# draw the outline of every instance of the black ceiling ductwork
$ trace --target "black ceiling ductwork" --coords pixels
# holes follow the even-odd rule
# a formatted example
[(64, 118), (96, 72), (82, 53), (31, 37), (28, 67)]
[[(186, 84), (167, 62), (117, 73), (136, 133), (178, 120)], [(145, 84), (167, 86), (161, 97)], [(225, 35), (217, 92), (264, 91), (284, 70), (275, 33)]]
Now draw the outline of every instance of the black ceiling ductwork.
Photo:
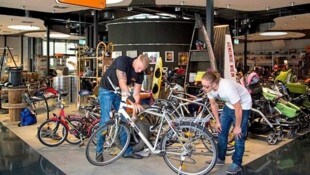
[(131, 4), (128, 6), (134, 6), (149, 5), (156, 5), (155, 0), (132, 0)]
[(51, 25), (50, 28), (52, 31), (59, 32), (67, 34), (70, 34), (70, 28), (65, 27), (67, 26), (59, 25)]
[(109, 11), (105, 11), (104, 13), (103, 11), (102, 18), (106, 20), (110, 20), (114, 19), (114, 13)]

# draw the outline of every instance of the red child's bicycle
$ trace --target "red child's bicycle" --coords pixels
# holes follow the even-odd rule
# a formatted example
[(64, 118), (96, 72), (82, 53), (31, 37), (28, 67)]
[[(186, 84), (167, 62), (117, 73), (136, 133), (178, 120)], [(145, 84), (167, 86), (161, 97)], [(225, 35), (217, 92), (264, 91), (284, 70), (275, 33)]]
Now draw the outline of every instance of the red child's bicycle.
[(39, 141), (43, 144), (50, 147), (57, 146), (61, 144), (65, 141), (71, 144), (78, 144), (83, 145), (83, 139), (90, 137), (93, 132), (99, 127), (100, 120), (99, 115), (94, 112), (92, 108), (84, 109), (86, 111), (86, 115), (82, 117), (78, 115), (65, 115), (64, 106), (63, 101), (60, 105), (61, 110), (58, 116), (53, 112), (53, 117), (49, 118), (38, 127), (38, 133), (37, 133)]

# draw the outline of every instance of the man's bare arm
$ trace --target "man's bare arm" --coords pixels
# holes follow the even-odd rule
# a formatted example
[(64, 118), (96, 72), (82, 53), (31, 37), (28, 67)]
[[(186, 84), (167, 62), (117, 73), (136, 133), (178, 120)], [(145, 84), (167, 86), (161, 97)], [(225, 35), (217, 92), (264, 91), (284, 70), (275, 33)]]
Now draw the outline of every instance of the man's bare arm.
[(122, 91), (128, 92), (129, 94), (129, 87), (127, 85), (127, 77), (126, 72), (122, 71), (117, 69), (116, 72), (117, 77), (118, 79), (119, 85)]

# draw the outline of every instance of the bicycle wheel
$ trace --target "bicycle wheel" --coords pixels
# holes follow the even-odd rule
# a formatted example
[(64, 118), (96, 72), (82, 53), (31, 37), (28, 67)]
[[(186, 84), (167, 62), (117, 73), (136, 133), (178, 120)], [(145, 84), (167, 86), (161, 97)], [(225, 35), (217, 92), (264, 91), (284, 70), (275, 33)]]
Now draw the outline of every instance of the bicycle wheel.
[[(110, 121), (112, 122), (108, 122), (103, 126), (99, 128), (93, 133), (88, 142), (86, 148), (86, 156), (88, 161), (92, 164), (98, 166), (103, 166), (112, 163), (121, 157), (121, 156), (125, 151), (127, 148), (129, 144), (130, 138), (130, 133), (129, 129), (124, 123), (116, 124), (114, 123), (116, 122)], [(102, 149), (103, 151), (103, 157), (104, 161), (100, 162), (96, 160), (96, 155), (97, 149)], [(120, 140), (120, 136), (121, 132), (124, 137), (126, 137), (125, 142), (123, 146), (119, 144), (118, 144), (117, 140)], [(102, 137), (103, 141), (102, 148), (97, 148), (98, 137)]]
[[(81, 142), (83, 138), (80, 137), (84, 137), (83, 135), (84, 131), (83, 124), (79, 119), (70, 119), (70, 123), (68, 124), (69, 128), (69, 130), (68, 134), (66, 138), (66, 141), (71, 144), (77, 144), (81, 143)], [(67, 129), (65, 127), (63, 131)]]
[(50, 147), (57, 146), (64, 142), (67, 136), (68, 132), (65, 127), (64, 124), (59, 121), (49, 120), (47, 120), (41, 124), (38, 129), (38, 133), (37, 133), (39, 141), (43, 144)]
[[(145, 144), (144, 142), (140, 137), (137, 132), (133, 130), (130, 144), (132, 147), (133, 152), (137, 152), (142, 150), (145, 146)], [(143, 135), (147, 138), (149, 138), (150, 133), (149, 129), (150, 125), (147, 124), (140, 120), (137, 120), (135, 123), (140, 130)]]
[(91, 130), (91, 134), (90, 135), (94, 133), (95, 131), (96, 133), (96, 131), (100, 126), (99, 127), (100, 121), (96, 121), (98, 122), (94, 122), (93, 125), (92, 129)]
[[(217, 157), (217, 146), (213, 138), (211, 133), (199, 125), (194, 125), (194, 127), (191, 123), (185, 122), (180, 124), (176, 123), (173, 131), (172, 128), (167, 132), (162, 141), (161, 149), (165, 151), (164, 159), (167, 165), (174, 171), (179, 174), (186, 175), (197, 175), (206, 174), (212, 170), (215, 165)], [(210, 147), (212, 150), (210, 151)]]

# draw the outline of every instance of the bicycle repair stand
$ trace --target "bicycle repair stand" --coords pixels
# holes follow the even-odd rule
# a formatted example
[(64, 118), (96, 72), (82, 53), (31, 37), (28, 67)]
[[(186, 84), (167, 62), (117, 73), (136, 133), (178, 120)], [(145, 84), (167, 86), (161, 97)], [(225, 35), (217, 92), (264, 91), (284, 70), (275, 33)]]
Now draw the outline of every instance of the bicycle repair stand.
[[(3, 49), (3, 52), (1, 57), (0, 58), (0, 92), (2, 88), (3, 85), (4, 87), (4, 82), (2, 82), (2, 73), (4, 65), (5, 59), (8, 53), (9, 53), (10, 56), (16, 68), (17, 68), (17, 65), (15, 61), (11, 51), (9, 47), (7, 46), (3, 47), (5, 48), (0, 48), (1, 49)], [(2, 108), (2, 101), (1, 92), (0, 95), (0, 112), (1, 114), (8, 113), (8, 111), (7, 110)]]

